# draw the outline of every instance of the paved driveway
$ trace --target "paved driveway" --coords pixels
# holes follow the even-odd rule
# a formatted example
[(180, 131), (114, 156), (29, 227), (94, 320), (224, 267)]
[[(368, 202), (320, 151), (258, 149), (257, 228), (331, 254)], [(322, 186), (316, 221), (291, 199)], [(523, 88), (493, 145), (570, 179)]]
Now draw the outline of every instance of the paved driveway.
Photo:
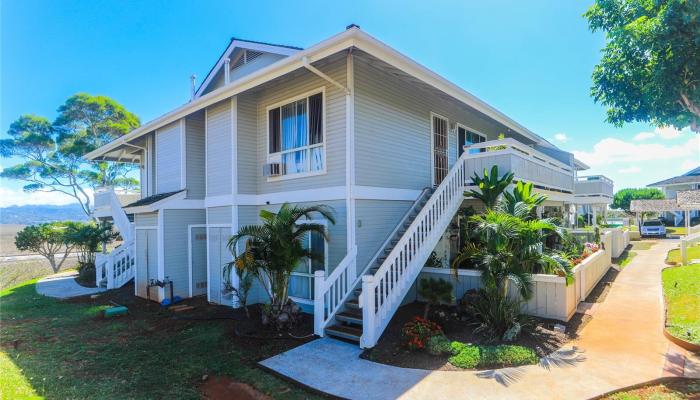
[(667, 252), (679, 243), (675, 240), (661, 240), (649, 250), (639, 250), (637, 255), (619, 275), (605, 301), (601, 303), (590, 323), (583, 328), (579, 339), (535, 365), (479, 372), (463, 371), (430, 371), (400, 368), (378, 364), (359, 358), (360, 349), (353, 345), (326, 338), (317, 340), (261, 362), (265, 366), (313, 388), (345, 398), (364, 399), (586, 399), (609, 391), (661, 377), (669, 344), (662, 334), (663, 310), (660, 272)]

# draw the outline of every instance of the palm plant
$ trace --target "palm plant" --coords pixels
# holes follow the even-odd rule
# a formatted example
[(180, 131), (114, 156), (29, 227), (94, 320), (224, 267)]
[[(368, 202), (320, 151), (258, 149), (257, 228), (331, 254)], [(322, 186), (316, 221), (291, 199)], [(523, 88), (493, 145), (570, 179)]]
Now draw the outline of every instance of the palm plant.
[[(334, 225), (335, 221), (331, 207), (323, 205), (318, 205), (303, 207), (293, 206), (285, 202), (276, 213), (263, 209), (260, 214), (263, 224), (243, 226), (228, 242), (228, 248), (235, 257), (234, 263), (237, 269), (242, 269), (258, 279), (268, 296), (270, 301), (267, 317), (276, 322), (289, 301), (288, 292), (290, 276), (295, 267), (305, 258), (316, 259), (320, 256), (303, 246), (304, 237), (309, 233), (316, 233), (321, 235), (325, 240), (329, 239), (324, 225), (313, 223), (299, 223), (303, 219), (310, 219), (317, 213)], [(238, 255), (238, 243), (245, 243), (245, 251)]]
[(544, 195), (533, 191), (533, 183), (529, 182), (525, 183), (522, 181), (518, 181), (511, 192), (503, 192), (503, 201), (499, 204), (502, 208), (502, 210), (511, 214), (515, 215), (515, 208), (518, 203), (525, 204), (529, 210), (526, 218), (529, 219), (533, 218), (532, 211), (537, 207), (543, 204), (548, 197)]
[(499, 177), (497, 165), (493, 165), (491, 169), (490, 174), (485, 168), (482, 177), (475, 173), (472, 179), (473, 183), (477, 186), (479, 190), (475, 190), (473, 189), (465, 193), (465, 196), (471, 196), (480, 200), (485, 204), (487, 208), (494, 208), (498, 201), (500, 196), (513, 181), (514, 175), (512, 172), (508, 172)]

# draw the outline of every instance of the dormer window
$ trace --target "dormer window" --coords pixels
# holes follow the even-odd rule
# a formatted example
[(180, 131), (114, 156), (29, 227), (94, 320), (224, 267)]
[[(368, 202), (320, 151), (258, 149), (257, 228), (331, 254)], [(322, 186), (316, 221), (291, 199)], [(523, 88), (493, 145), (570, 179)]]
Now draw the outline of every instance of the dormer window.
[(281, 164), (281, 175), (294, 176), (301, 176), (325, 172), (325, 155), (323, 103), (323, 91), (285, 101), (279, 105), (268, 107), (268, 162)]

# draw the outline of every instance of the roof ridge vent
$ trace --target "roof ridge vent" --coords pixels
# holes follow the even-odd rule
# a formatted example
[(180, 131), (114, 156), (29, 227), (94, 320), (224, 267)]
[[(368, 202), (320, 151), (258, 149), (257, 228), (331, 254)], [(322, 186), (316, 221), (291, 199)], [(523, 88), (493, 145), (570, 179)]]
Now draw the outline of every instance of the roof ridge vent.
[(360, 26), (356, 24), (352, 23), (351, 24), (346, 26), (346, 30), (351, 30), (349, 29), (355, 28), (360, 29)]

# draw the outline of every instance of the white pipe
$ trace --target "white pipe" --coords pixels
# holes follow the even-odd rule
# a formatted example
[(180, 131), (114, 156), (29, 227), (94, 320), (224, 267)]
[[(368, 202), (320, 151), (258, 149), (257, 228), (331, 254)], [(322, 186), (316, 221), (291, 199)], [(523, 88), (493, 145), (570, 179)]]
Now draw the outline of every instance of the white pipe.
[(194, 74), (193, 73), (190, 77), (190, 100), (194, 100), (196, 91), (196, 75)]

